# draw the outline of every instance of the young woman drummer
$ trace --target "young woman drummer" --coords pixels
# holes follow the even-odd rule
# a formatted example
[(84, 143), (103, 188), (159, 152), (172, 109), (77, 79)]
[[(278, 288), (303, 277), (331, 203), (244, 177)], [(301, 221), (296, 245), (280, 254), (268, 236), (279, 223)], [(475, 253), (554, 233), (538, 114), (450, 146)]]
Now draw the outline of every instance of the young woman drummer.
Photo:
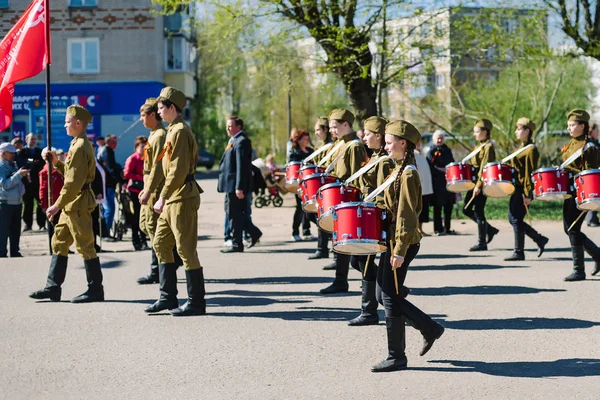
[[(380, 186), (390, 174), (395, 165), (391, 157), (381, 161), (381, 157), (386, 156), (385, 145), (385, 127), (388, 121), (383, 117), (374, 116), (364, 120), (364, 136), (363, 141), (372, 152), (369, 162), (377, 164), (351, 184), (359, 187), (364, 196), (366, 196)], [(358, 269), (362, 275), (362, 291), (361, 314), (357, 317), (349, 321), (348, 325), (355, 326), (375, 325), (379, 323), (379, 318), (377, 310), (376, 289), (377, 267), (375, 263), (375, 255), (369, 256), (353, 256), (351, 262), (352, 266)], [(375, 198), (373, 202), (379, 207), (385, 208), (383, 193)]]
[[(539, 248), (538, 257), (543, 253), (545, 246), (549, 239), (540, 234), (528, 224), (524, 220), (527, 213), (527, 208), (532, 202), (534, 189), (531, 177), (532, 172), (537, 169), (540, 155), (537, 147), (533, 146), (521, 153), (510, 161), (511, 165), (514, 169), (516, 174), (515, 192), (510, 196), (508, 217), (509, 221), (513, 227), (514, 233), (514, 251), (512, 255), (504, 260), (507, 261), (521, 261), (525, 259), (524, 252), (524, 244), (525, 234), (529, 237), (536, 243)], [(521, 144), (520, 149), (532, 144), (532, 136), (535, 130), (535, 124), (530, 119), (522, 117), (517, 121), (515, 134)]]
[(488, 163), (495, 161), (495, 152), (494, 147), (490, 139), (490, 135), (493, 128), (492, 122), (486, 119), (481, 119), (476, 122), (473, 129), (474, 135), (479, 144), (485, 146), (476, 155), (471, 158), (470, 163), (475, 167), (477, 174), (477, 180), (475, 188), (467, 193), (464, 200), (465, 207), (463, 209), (464, 214), (477, 223), (478, 229), (478, 243), (469, 249), (471, 251), (483, 251), (487, 250), (487, 245), (499, 231), (488, 223), (485, 216), (485, 205), (488, 198), (482, 194), (482, 174), (484, 166)]
[[(573, 272), (563, 279), (567, 281), (576, 281), (585, 280), (586, 276), (585, 272), (584, 249), (594, 260), (596, 265), (591, 275), (596, 275), (600, 270), (600, 249), (580, 230), (584, 219), (580, 217), (581, 211), (577, 209), (576, 192), (571, 192), (572, 197), (563, 201), (563, 222), (564, 230), (569, 238), (573, 259)], [(572, 173), (573, 177), (581, 171), (600, 168), (600, 149), (588, 140), (590, 115), (583, 109), (575, 109), (567, 114), (567, 128), (571, 138), (568, 144), (563, 149), (563, 162), (580, 149), (584, 148), (583, 154), (573, 162), (564, 168)], [(576, 221), (577, 222), (569, 231), (569, 227)], [(571, 180), (571, 188), (574, 187)]]
[(434, 321), (426, 314), (397, 293), (405, 280), (409, 265), (419, 252), (421, 235), (418, 231), (418, 217), (422, 207), (422, 193), (419, 175), (415, 167), (414, 148), (421, 137), (419, 131), (410, 123), (400, 120), (393, 120), (386, 125), (385, 134), (386, 150), (396, 163), (394, 171), (397, 175), (396, 180), (384, 191), (384, 202), (388, 213), (387, 250), (382, 256), (376, 280), (381, 288), (381, 301), (385, 309), (388, 347), (388, 355), (386, 359), (371, 368), (373, 372), (384, 372), (407, 369), (407, 361), (405, 353), (405, 319), (423, 334), (425, 343), (419, 355), (424, 355), (444, 332), (444, 327)]

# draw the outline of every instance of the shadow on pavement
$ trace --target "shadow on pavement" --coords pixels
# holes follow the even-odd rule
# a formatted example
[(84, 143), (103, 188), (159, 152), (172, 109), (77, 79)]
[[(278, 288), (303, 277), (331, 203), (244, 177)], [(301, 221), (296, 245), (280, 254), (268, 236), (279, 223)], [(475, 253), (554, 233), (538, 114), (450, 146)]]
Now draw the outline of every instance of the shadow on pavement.
[[(332, 277), (319, 277), (297, 276), (286, 276), (282, 277), (267, 277), (245, 278), (221, 279), (206, 279), (206, 283), (217, 284), (276, 284), (280, 285), (289, 284), (328, 284), (332, 283), (333, 279)], [(351, 282), (353, 279), (349, 279)]]
[(256, 247), (249, 250), (248, 251), (249, 253), (264, 254), (270, 254), (285, 253), (296, 254), (298, 253), (311, 254), (315, 252), (315, 248), (307, 248), (285, 249), (278, 249), (274, 250), (264, 249), (260, 250), (262, 246), (257, 248)]
[(205, 300), (208, 306), (221, 307), (232, 307), (236, 306), (238, 307), (242, 306), (246, 307), (253, 306), (267, 306), (273, 304), (301, 304), (310, 303), (310, 300), (278, 300), (266, 297), (257, 297), (253, 296), (251, 297), (209, 297)]
[[(292, 291), (288, 292), (280, 291), (279, 292), (273, 291), (268, 292), (260, 291), (238, 290), (224, 290), (226, 291), (214, 292), (210, 292), (209, 295), (212, 296), (224, 295), (237, 296), (246, 296), (250, 297), (259, 296), (285, 297), (288, 296), (317, 296), (319, 297), (324, 296), (317, 292), (304, 292)], [(361, 293), (354, 291), (355, 292), (350, 291), (346, 293), (335, 294), (337, 297), (350, 296), (355, 296)]]
[(422, 296), (436, 296), (459, 295), (495, 295), (518, 294), (534, 294), (544, 292), (565, 292), (565, 289), (551, 289), (535, 288), (519, 286), (473, 286), (471, 287), (448, 287), (426, 288), (411, 288), (411, 295)]
[(244, 317), (278, 319), (290, 321), (348, 321), (357, 316), (359, 312), (358, 310), (333, 309), (305, 309), (307, 310), (289, 311), (257, 312), (239, 313), (210, 313), (211, 316), (234, 317)]
[(483, 319), (471, 320), (443, 321), (442, 324), (447, 328), (461, 330), (537, 330), (576, 329), (582, 329), (589, 328), (600, 325), (600, 322), (589, 321), (569, 318), (559, 318), (517, 317), (519, 318), (497, 319)]
[(536, 361), (502, 362), (492, 363), (472, 361), (440, 360), (428, 361), (431, 363), (449, 364), (458, 368), (442, 367), (426, 367), (408, 368), (411, 370), (449, 372), (476, 372), (494, 376), (528, 378), (576, 377), (600, 376), (600, 359), (588, 359), (575, 358), (571, 359), (561, 359), (553, 361)]
[(117, 268), (121, 266), (123, 262), (120, 260), (116, 260), (104, 261), (103, 263), (101, 259), (101, 267), (102, 269), (106, 269)]
[(477, 258), (492, 257), (489, 255), (484, 255), (476, 254), (478, 255), (464, 254), (418, 254), (415, 259), (446, 259), (469, 258)]
[(446, 264), (444, 265), (437, 265), (415, 266), (409, 266), (409, 270), (414, 271), (441, 271), (474, 270), (490, 270), (503, 269), (526, 268), (530, 267), (523, 265), (502, 265), (480, 264)]

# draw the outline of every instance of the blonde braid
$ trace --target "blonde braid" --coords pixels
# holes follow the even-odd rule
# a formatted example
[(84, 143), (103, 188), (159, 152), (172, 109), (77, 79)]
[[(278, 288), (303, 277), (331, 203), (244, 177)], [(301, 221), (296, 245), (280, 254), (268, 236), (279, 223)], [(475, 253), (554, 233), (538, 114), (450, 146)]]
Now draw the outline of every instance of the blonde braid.
[[(417, 147), (412, 142), (406, 141), (406, 149), (405, 156), (403, 160), (402, 164), (394, 183), (394, 190), (396, 194), (399, 194), (400, 190), (401, 177), (405, 168), (410, 164), (415, 162), (414, 151)], [(394, 219), (397, 214), (399, 203), (400, 202), (395, 202), (393, 213)]]

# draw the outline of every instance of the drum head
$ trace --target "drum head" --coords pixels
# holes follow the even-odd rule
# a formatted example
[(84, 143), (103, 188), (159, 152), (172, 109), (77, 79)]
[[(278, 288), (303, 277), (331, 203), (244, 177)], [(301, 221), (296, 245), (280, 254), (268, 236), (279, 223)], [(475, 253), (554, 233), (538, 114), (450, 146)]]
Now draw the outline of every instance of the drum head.
[(303, 204), (302, 205), (303, 212), (304, 211), (308, 213), (317, 213), (318, 209), (316, 208), (318, 207), (316, 202), (315, 200), (311, 200), (307, 202)]
[(543, 193), (543, 194), (539, 196), (535, 196), (536, 201), (537, 200), (546, 201), (555, 201), (567, 199), (572, 197), (571, 195), (566, 192), (557, 192), (553, 193)]
[(325, 213), (318, 219), (317, 223), (319, 228), (327, 232), (332, 233), (334, 230), (334, 221), (333, 214), (331, 211), (327, 213)]
[(600, 209), (600, 199), (587, 199), (582, 202), (577, 204), (577, 208), (583, 211), (599, 211)]
[(299, 188), (299, 182), (297, 181), (292, 181), (288, 182), (290, 183), (286, 182), (285, 187), (289, 192), (294, 192), (298, 190)]
[(489, 185), (484, 186), (483, 190), (484, 196), (495, 198), (499, 198), (509, 196), (515, 191), (515, 187), (511, 182), (505, 181), (497, 181)]
[(451, 192), (458, 193), (467, 192), (471, 190), (475, 187), (475, 183), (469, 180), (464, 180), (460, 181), (455, 181), (448, 184), (447, 183), (446, 189)]
[(386, 246), (374, 240), (364, 240), (354, 239), (352, 240), (340, 241), (333, 244), (334, 251), (339, 253), (353, 255), (367, 255), (381, 253), (386, 251)]

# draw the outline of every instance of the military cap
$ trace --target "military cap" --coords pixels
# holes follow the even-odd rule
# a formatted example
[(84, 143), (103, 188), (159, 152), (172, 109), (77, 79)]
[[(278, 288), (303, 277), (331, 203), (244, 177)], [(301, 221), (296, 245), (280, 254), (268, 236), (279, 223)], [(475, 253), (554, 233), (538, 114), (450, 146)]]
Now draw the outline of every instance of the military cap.
[(17, 152), (16, 148), (10, 143), (6, 142), (1, 144), (0, 145), (0, 153), (6, 152), (10, 152), (15, 153)]
[(528, 118), (524, 117), (520, 118), (519, 118), (516, 124), (517, 125), (521, 125), (527, 128), (532, 132), (534, 132), (536, 128), (536, 124)]
[(328, 118), (324, 116), (322, 116), (317, 118), (316, 123), (320, 125), (321, 126), (328, 126), (329, 120), (328, 122)]
[(351, 125), (354, 123), (355, 118), (352, 112), (349, 111), (345, 109), (334, 109), (329, 113), (328, 120), (330, 121), (335, 120), (339, 120), (344, 121)]
[(389, 134), (406, 140), (416, 145), (420, 141), (421, 137), (420, 133), (416, 127), (410, 123), (406, 121), (402, 120), (391, 120), (385, 127), (385, 134)]
[(385, 134), (385, 127), (388, 122), (385, 118), (377, 116), (373, 116), (368, 118), (364, 122), (364, 129), (365, 129), (378, 134), (383, 135)]
[(582, 109), (572, 109), (567, 115), (568, 122), (569, 121), (573, 121), (588, 122), (590, 121), (590, 117), (589, 113)]
[(493, 129), (493, 125), (492, 122), (487, 119), (481, 119), (477, 121), (476, 122), (474, 126), (475, 127), (479, 127), (477, 128), (486, 129), (489, 133)]
[(72, 105), (67, 108), (66, 113), (68, 115), (72, 117), (77, 119), (86, 124), (90, 123), (92, 120), (92, 116), (90, 112), (85, 108), (79, 105)]
[(151, 107), (156, 106), (158, 102), (156, 98), (152, 97), (147, 99), (146, 100), (144, 104), (145, 105), (147, 105)]
[(169, 101), (178, 107), (182, 110), (187, 104), (187, 100), (184, 93), (172, 87), (166, 87), (161, 90), (159, 97), (157, 101), (165, 100)]

